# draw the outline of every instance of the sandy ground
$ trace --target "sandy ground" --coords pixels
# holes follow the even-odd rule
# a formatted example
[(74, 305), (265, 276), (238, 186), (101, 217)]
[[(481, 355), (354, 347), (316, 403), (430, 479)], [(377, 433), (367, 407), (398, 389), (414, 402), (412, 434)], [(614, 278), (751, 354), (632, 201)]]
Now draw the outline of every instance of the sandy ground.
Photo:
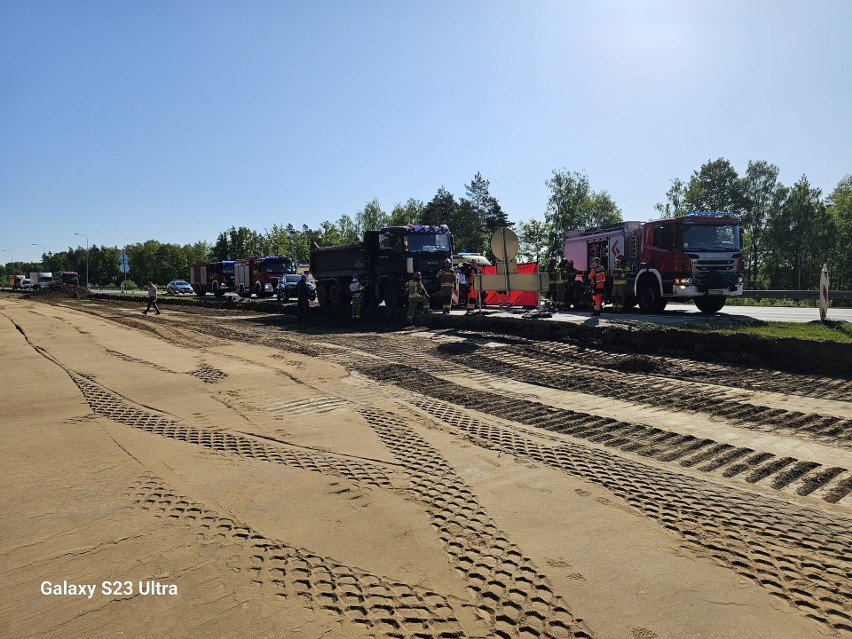
[[(370, 373), (398, 360), (351, 337), (325, 340), (320, 333), (294, 339), (291, 326), (253, 325), (250, 317), (205, 322), (178, 311), (142, 318), (138, 308), (71, 303), (68, 307), (0, 296), (1, 520), (0, 635), (11, 637), (588, 637), (622, 639), (725, 637), (803, 638), (850, 635), (850, 499), (837, 489), (852, 461), (844, 441), (814, 440), (707, 415), (597, 397), (592, 390), (574, 396), (499, 375), (465, 376), (462, 371), (410, 357), (420, 368), (406, 382)], [(539, 428), (524, 418), (524, 401), (697, 437), (771, 453), (842, 471), (820, 491), (806, 494), (613, 448), (601, 440)], [(728, 389), (728, 401), (750, 406), (770, 406), (840, 419), (850, 416), (848, 399), (820, 400), (765, 390)], [(502, 414), (439, 402), (443, 385), (513, 398), (519, 411)], [(92, 588), (92, 594), (52, 594), (64, 586)], [(249, 337), (261, 331), (281, 337), (275, 345)], [(245, 341), (216, 334), (222, 325)]]

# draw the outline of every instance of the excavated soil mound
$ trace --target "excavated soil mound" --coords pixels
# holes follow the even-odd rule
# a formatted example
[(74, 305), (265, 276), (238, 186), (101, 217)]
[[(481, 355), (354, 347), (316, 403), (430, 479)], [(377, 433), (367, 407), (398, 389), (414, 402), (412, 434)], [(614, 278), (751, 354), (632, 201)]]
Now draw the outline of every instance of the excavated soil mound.
[(661, 372), (663, 368), (658, 361), (647, 356), (641, 355), (629, 356), (619, 360), (614, 364), (614, 368), (623, 372), (629, 372), (652, 373)]
[(35, 298), (41, 300), (76, 298), (87, 298), (91, 295), (87, 288), (62, 284), (57, 284), (48, 287), (29, 291), (21, 296), (27, 299)]

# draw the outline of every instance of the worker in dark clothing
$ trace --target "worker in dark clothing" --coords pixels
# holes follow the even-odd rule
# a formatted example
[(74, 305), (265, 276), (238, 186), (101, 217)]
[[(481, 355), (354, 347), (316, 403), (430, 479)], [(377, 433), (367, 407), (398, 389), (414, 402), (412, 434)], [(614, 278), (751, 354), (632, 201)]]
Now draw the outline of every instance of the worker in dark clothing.
[(577, 271), (572, 260), (567, 259), (563, 259), (560, 264), (561, 278), (564, 281), (565, 291), (564, 310), (568, 310), (574, 301)]
[(592, 290), (593, 308), (592, 316), (599, 316), (602, 309), (606, 280), (606, 272), (599, 257), (593, 257), (588, 275), (588, 279)]
[(567, 310), (567, 298), (566, 283), (564, 279), (564, 273), (561, 262), (556, 266), (554, 272), (555, 284), (555, 306), (558, 311), (563, 311)]
[(552, 304), (556, 304), (556, 282), (557, 258), (550, 258), (546, 268), (546, 271), (549, 277), (548, 291), (547, 296)]
[(309, 292), (306, 275), (304, 273), (296, 284), (297, 308), (297, 315), (300, 322), (306, 317), (309, 304)]
[(354, 274), (350, 285), (350, 289), (352, 312), (352, 317), (353, 321), (360, 321), (361, 317), (361, 309), (364, 286), (360, 279), (358, 274)]

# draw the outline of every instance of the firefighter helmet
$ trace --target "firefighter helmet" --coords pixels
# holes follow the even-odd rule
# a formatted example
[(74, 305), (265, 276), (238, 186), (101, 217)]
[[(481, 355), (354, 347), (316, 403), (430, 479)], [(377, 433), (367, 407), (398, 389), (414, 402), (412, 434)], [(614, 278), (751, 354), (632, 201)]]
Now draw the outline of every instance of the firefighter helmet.
[(421, 279), (422, 277), (421, 273), (418, 271), (414, 273), (414, 278), (417, 279)]
[(353, 274), (352, 278), (354, 282), (355, 281), (359, 280), (359, 275), (356, 273), (357, 274)]
[(571, 269), (575, 268), (574, 267), (574, 263), (573, 260), (567, 260), (565, 266), (566, 266)]
[(616, 263), (624, 263), (625, 259), (623, 255), (618, 255), (616, 258)]
[(568, 263), (568, 262), (567, 258), (563, 258), (559, 263), (560, 267), (563, 267), (567, 265)]

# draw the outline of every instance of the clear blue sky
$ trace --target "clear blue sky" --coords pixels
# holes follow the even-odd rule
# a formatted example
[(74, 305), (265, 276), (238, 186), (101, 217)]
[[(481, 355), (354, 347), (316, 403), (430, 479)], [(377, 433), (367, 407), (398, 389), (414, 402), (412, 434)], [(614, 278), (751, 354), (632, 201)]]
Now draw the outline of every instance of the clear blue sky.
[(386, 211), (412, 197), (428, 202), (442, 184), (458, 198), (478, 170), (513, 222), (543, 217), (548, 195), (545, 183), (555, 169), (585, 171), (594, 190), (608, 190), (627, 219), (650, 219), (674, 177), (686, 179), (706, 161), (726, 156), (742, 175), (749, 160), (765, 159), (780, 166), (782, 182), (792, 184), (803, 174), (827, 194), (852, 167), (852, 2), (848, 0), (577, 1), (438, 0), (404, 1), (0, 0), (0, 250), (0, 261), (39, 259), (42, 243), (49, 253), (85, 245), (84, 232), (91, 244), (121, 246), (150, 239), (181, 244), (209, 241), (231, 226), (247, 226), (261, 232), (275, 224), (313, 225), (354, 213), (375, 196)]

